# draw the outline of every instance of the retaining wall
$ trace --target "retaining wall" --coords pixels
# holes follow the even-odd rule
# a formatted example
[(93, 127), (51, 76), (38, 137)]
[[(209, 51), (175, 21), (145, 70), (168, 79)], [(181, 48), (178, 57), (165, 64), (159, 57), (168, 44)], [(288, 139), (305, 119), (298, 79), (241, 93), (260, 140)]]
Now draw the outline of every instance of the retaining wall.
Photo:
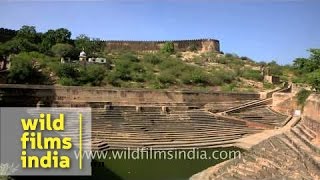
[(304, 107), (303, 111), (302, 120), (303, 118), (303, 123), (313, 130), (318, 134), (319, 137), (320, 133), (320, 94), (311, 94), (308, 98)]
[(208, 103), (217, 102), (248, 100), (256, 100), (260, 98), (260, 93), (234, 93), (212, 92), (180, 91), (170, 91), (146, 90), (124, 89), (111, 89), (95, 87), (81, 87), (59, 86), (24, 85), (0, 84), (1, 106), (35, 106), (37, 102), (42, 101), (47, 106), (57, 105), (60, 106), (85, 106), (91, 103), (111, 103), (117, 105), (171, 105), (203, 106)]

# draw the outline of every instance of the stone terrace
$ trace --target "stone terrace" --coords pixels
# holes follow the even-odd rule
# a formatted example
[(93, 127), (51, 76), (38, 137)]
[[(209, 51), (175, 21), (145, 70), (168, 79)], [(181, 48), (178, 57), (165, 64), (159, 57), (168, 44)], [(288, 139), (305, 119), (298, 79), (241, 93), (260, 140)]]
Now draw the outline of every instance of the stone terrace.
[(228, 115), (250, 121), (266, 124), (271, 125), (275, 127), (277, 126), (278, 127), (285, 125), (288, 116), (281, 114), (273, 110), (267, 106), (265, 105), (260, 105), (262, 106), (257, 106), (243, 109), (234, 112), (228, 113)]
[(226, 162), (208, 169), (191, 177), (190, 180), (217, 180), (228, 179), (232, 180), (247, 179), (320, 179), (320, 170), (319, 172), (320, 164), (319, 149), (312, 145), (311, 141), (317, 136), (312, 130), (301, 124), (298, 125), (284, 133), (273, 137), (262, 142), (255, 146), (248, 152), (242, 154), (242, 157), (232, 160)]
[(244, 122), (218, 119), (209, 112), (202, 109), (196, 109), (181, 111), (164, 111), (159, 107), (143, 107), (139, 110), (134, 106), (117, 106), (106, 109), (101, 108), (93, 110), (93, 123), (92, 128), (93, 148), (97, 150), (117, 149), (131, 147), (144, 147), (164, 149), (180, 148), (181, 149), (185, 148), (204, 147), (213, 147), (232, 146), (236, 142), (235, 140), (253, 133), (258, 133), (260, 129), (249, 128)]

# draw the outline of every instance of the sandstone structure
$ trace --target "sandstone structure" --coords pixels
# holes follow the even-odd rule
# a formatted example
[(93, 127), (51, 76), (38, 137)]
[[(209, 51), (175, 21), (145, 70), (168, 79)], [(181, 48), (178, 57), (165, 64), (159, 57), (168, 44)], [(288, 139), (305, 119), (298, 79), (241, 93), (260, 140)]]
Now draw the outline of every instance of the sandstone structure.
[[(177, 52), (181, 52), (190, 50), (194, 50), (204, 52), (215, 52), (220, 53), (220, 45), (219, 40), (208, 38), (210, 39), (195, 39), (185, 40), (151, 41), (137, 41), (115, 40), (107, 40), (102, 42), (105, 46), (105, 50), (110, 51), (108, 52), (117, 51), (128, 50), (136, 52), (152, 52), (159, 51), (162, 46), (167, 42), (172, 42), (174, 45), (174, 47)], [(0, 28), (0, 42), (5, 42), (12, 39), (17, 33), (17, 31), (15, 30)]]
[(303, 112), (303, 120), (304, 124), (315, 132), (316, 132), (317, 135), (320, 136), (320, 94), (313, 94), (307, 99)]
[(167, 42), (172, 42), (176, 51), (187, 51), (192, 49), (203, 52), (215, 52), (220, 53), (220, 44), (218, 40), (212, 39), (197, 39), (193, 40), (184, 40), (162, 41), (104, 41), (106, 45), (106, 50), (111, 51), (127, 50), (136, 51), (145, 51), (150, 52), (159, 51), (162, 46)]
[(240, 158), (230, 160), (192, 176), (191, 180), (232, 179), (319, 179), (320, 175), (319, 141), (320, 96), (316, 94), (310, 96), (307, 100), (302, 117), (292, 117), (292, 113), (283, 114), (274, 110), (273, 105), (279, 106), (286, 105), (286, 100), (293, 98), (285, 93), (291, 94), (291, 86), (282, 88), (272, 91), (275, 95), (261, 96), (257, 93), (239, 93), (176, 91), (166, 91), (123, 89), (112, 89), (88, 87), (38, 86), (0, 84), (0, 106), (26, 106), (39, 107), (44, 106), (67, 107), (92, 107), (92, 150), (103, 151), (112, 149), (133, 148), (172, 149), (208, 148), (227, 147), (239, 147), (248, 151), (242, 154)]
[[(260, 93), (235, 93), (213, 92), (181, 91), (158, 90), (136, 89), (105, 88), (99, 87), (93, 87), (61, 86), (31, 85), (0, 84), (0, 96), (2, 97), (2, 101), (0, 101), (0, 106), (35, 106), (36, 103), (41, 100), (48, 106), (56, 106), (75, 107), (79, 106), (104, 107), (105, 104), (112, 103), (112, 105), (118, 105), (122, 106), (133, 105), (146, 105), (161, 106), (165, 105), (170, 106), (186, 106), (193, 107), (197, 106), (200, 107), (212, 102), (217, 102), (216, 106), (212, 104), (212, 108), (222, 111), (235, 105), (233, 102), (237, 102), (239, 104), (260, 99)], [(225, 107), (220, 105), (226, 102)]]
[[(248, 150), (248, 152), (243, 153), (240, 158), (233, 159), (209, 168), (192, 176), (189, 180), (239, 179), (320, 179), (319, 167), (320, 163), (320, 149), (319, 145), (320, 125), (320, 94), (313, 94), (308, 98), (304, 107), (302, 116), (294, 115), (293, 110), (298, 109), (294, 97), (296, 91), (284, 91), (275, 93), (274, 92), (272, 100), (275, 101), (269, 105), (274, 108), (283, 112), (289, 116), (286, 120), (280, 120), (281, 115), (284, 119), (286, 116), (276, 111), (274, 115), (265, 112), (268, 112), (260, 106), (245, 108), (239, 108), (227, 113), (230, 116), (271, 125), (277, 125), (276, 129), (263, 130), (259, 133), (239, 139), (237, 146)], [(278, 113), (279, 117), (272, 117)], [(290, 111), (285, 111), (286, 107)], [(272, 112), (274, 110), (268, 109)]]

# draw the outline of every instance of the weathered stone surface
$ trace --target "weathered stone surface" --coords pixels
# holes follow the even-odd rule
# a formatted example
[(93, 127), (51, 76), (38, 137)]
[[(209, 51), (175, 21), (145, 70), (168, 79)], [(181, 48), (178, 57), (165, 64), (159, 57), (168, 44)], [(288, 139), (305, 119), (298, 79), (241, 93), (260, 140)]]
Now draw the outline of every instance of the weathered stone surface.
[(310, 148), (295, 134), (289, 131), (284, 134), (270, 138), (255, 146), (249, 151), (242, 154), (241, 158), (234, 159), (226, 162), (216, 167), (212, 167), (197, 174), (191, 177), (190, 180), (207, 180), (240, 179), (246, 180), (247, 179), (276, 179), (274, 180), (283, 179), (320, 179), (319, 162), (319, 154), (315, 152)]
[[(98, 105), (100, 103), (102, 108), (106, 104), (112, 102), (113, 105), (140, 105), (151, 104), (155, 106), (164, 106), (168, 105), (177, 106), (203, 106), (208, 103), (216, 102), (219, 103), (237, 101), (259, 100), (259, 93), (233, 93), (213, 92), (203, 93), (205, 92), (187, 91), (164, 91), (150, 90), (120, 89), (114, 88), (88, 87), (54, 86), (26, 85), (4, 84), (0, 84), (0, 89), (2, 93), (3, 100), (0, 103), (4, 106), (16, 105), (25, 106), (36, 106), (37, 101), (42, 100), (47, 105), (55, 104), (58, 106), (88, 106), (92, 104)], [(221, 106), (221, 109), (233, 107), (233, 103), (228, 103), (228, 106)]]
[[(107, 51), (119, 51), (123, 50), (140, 51), (159, 51), (161, 48), (167, 41), (105, 41)], [(193, 40), (177, 40), (171, 41), (174, 45), (176, 51), (186, 51), (190, 50), (191, 47), (196, 48), (196, 50), (203, 52), (216, 52), (220, 53), (220, 45), (218, 40), (212, 39), (197, 39)]]

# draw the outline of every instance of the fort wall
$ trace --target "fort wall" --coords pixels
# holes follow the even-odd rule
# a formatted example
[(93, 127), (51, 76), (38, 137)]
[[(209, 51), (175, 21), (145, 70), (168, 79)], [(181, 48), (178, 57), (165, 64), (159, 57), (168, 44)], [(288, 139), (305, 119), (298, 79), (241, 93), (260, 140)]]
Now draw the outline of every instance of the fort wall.
[[(203, 52), (219, 52), (220, 54), (220, 44), (218, 40), (212, 39), (193, 39), (191, 40), (180, 40), (158, 41), (135, 41), (115, 40), (111, 40), (103, 41), (103, 44), (105, 44), (105, 50), (110, 51), (117, 51), (128, 50), (138, 52), (144, 52), (142, 51), (152, 52), (159, 51), (163, 45), (167, 42), (172, 42), (174, 45), (175, 50), (179, 52), (187, 51), (195, 48), (195, 50)], [(0, 42), (5, 42), (12, 39), (17, 33), (17, 31), (15, 30), (0, 28)]]
[(0, 102), (0, 106), (34, 106), (41, 100), (45, 106), (85, 106), (109, 104), (118, 105), (147, 105), (160, 106), (164, 105), (179, 106), (203, 106), (208, 103), (221, 102), (228, 102), (246, 100), (256, 100), (260, 98), (260, 93), (234, 93), (212, 92), (181, 91), (155, 90), (116, 89), (111, 89), (95, 87), (82, 87), (60, 86), (27, 85), (5, 84), (0, 84), (0, 96), (2, 99)]
[(163, 45), (167, 42), (172, 42), (176, 51), (187, 51), (191, 49), (191, 48), (195, 48), (197, 51), (206, 52), (220, 52), (220, 44), (218, 40), (212, 39), (197, 39), (193, 40), (184, 40), (162, 41), (104, 41), (106, 45), (106, 50), (109, 51), (132, 50), (130, 51), (159, 51)]
[(319, 137), (320, 133), (320, 94), (311, 94), (308, 98), (304, 107), (302, 118), (303, 119), (303, 123), (318, 134)]

